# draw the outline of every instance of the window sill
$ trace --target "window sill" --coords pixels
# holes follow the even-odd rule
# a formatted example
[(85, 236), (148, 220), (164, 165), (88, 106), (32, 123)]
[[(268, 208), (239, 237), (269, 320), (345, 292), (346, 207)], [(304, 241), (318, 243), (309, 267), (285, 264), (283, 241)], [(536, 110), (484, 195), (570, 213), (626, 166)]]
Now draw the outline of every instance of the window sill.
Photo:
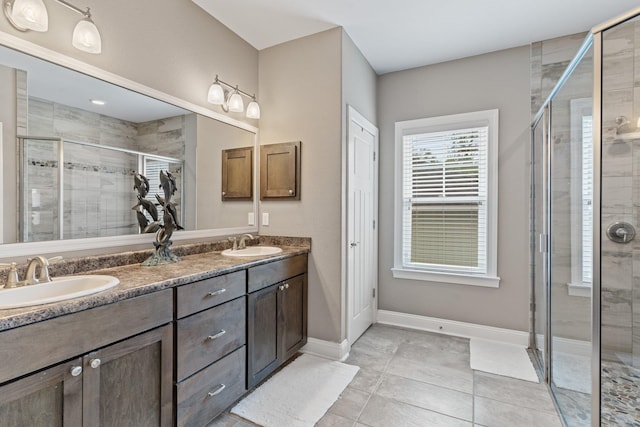
[(393, 278), (437, 282), (486, 287), (495, 288), (499, 288), (499, 284), (500, 278), (492, 276), (481, 276), (460, 274), (422, 271), (420, 270), (413, 270), (398, 268), (392, 268)]
[(592, 294), (592, 288), (590, 284), (582, 284), (568, 283), (568, 295), (571, 296), (584, 297), (591, 298)]

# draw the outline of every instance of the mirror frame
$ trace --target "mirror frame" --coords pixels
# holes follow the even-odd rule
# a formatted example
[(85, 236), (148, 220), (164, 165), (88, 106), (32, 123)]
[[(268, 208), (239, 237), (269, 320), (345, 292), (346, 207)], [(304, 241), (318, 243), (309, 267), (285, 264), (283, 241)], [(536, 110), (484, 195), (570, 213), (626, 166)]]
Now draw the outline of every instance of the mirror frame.
[[(258, 128), (249, 124), (226, 116), (220, 113), (165, 93), (89, 64), (0, 31), (0, 44), (10, 48), (55, 64), (159, 100), (179, 107), (192, 112), (227, 124), (245, 130), (254, 134), (254, 152), (258, 151)], [(2, 230), (0, 226), (0, 259), (23, 257), (29, 255), (71, 252), (95, 249), (114, 248), (145, 244), (151, 244), (155, 239), (155, 234), (136, 234), (117, 236), (21, 243), (2, 243)], [(257, 221), (255, 226), (183, 231), (176, 233), (172, 236), (174, 242), (221, 237), (237, 234), (250, 233), (258, 233)], [(253, 165), (254, 169), (253, 186), (254, 193), (253, 204), (254, 218), (258, 218), (257, 178), (257, 156), (254, 156)], [(2, 160), (2, 135), (0, 131), (0, 163)], [(0, 219), (2, 219), (2, 211), (3, 202), (0, 196)], [(0, 173), (0, 185), (3, 178)], [(60, 249), (64, 243), (64, 250)]]

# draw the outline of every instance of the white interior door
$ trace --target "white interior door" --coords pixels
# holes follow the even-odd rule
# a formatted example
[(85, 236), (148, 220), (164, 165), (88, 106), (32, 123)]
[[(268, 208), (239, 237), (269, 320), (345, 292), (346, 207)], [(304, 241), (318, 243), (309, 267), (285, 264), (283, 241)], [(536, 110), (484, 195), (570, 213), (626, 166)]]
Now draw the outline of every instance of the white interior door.
[(349, 112), (349, 120), (347, 154), (348, 159), (347, 188), (348, 199), (347, 214), (347, 326), (349, 343), (353, 344), (362, 333), (373, 323), (376, 307), (377, 263), (377, 156), (377, 129), (350, 107)]

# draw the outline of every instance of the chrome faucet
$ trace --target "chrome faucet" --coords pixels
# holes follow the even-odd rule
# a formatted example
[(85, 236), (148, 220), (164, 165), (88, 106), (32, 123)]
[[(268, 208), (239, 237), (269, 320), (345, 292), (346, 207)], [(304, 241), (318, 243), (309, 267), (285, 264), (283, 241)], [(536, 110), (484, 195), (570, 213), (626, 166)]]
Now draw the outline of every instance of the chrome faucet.
[(238, 245), (238, 249), (245, 249), (246, 247), (246, 240), (248, 239), (253, 240), (256, 238), (252, 235), (247, 233), (248, 234), (243, 234), (240, 238), (239, 244)]
[[(42, 256), (37, 256), (29, 260), (24, 280), (23, 281), (25, 285), (32, 285), (38, 283), (44, 283), (51, 282), (51, 280), (48, 269), (49, 263), (48, 259)], [(38, 276), (36, 278), (36, 269), (38, 267), (40, 268)]]

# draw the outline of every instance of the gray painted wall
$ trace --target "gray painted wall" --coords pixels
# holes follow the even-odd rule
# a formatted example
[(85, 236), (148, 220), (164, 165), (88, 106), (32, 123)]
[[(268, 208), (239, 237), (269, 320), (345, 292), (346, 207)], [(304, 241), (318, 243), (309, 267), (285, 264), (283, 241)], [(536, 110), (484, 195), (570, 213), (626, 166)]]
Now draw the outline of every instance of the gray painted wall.
[(0, 121), (3, 125), (2, 132), (0, 139), (1, 146), (5, 147), (0, 154), (3, 178), (3, 186), (10, 189), (15, 189), (8, 194), (3, 194), (3, 214), (2, 218), (3, 222), (3, 237), (0, 241), (4, 240), (9, 241), (14, 238), (17, 221), (16, 215), (17, 211), (16, 207), (17, 195), (16, 161), (17, 155), (15, 144), (11, 145), (8, 141), (15, 141), (17, 132), (16, 127), (17, 112), (16, 109), (16, 70), (0, 65)]
[[(239, 85), (241, 89), (250, 93), (257, 92), (258, 72), (258, 51), (189, 0), (111, 0), (107, 2), (98, 0), (86, 0), (80, 6), (91, 8), (93, 19), (101, 32), (103, 52), (99, 56), (85, 53), (71, 47), (71, 34), (80, 16), (56, 2), (46, 2), (49, 16), (49, 30), (45, 33), (30, 32), (22, 33), (12, 28), (6, 19), (0, 19), (0, 30), (114, 73), (177, 97), (212, 109), (221, 110), (206, 102), (207, 90), (217, 72), (223, 80)], [(254, 122), (243, 118), (241, 113), (230, 116), (245, 121)]]
[[(439, 64), (383, 75), (378, 80), (378, 117), (380, 128), (380, 206), (379, 305), (380, 309), (525, 331), (528, 331), (529, 274), (528, 235), (529, 173), (528, 167), (530, 111), (529, 92), (529, 46), (516, 48)], [(394, 124), (397, 121), (490, 109), (498, 108), (500, 112), (499, 153), (498, 274), (501, 278), (499, 289), (450, 284), (394, 279), (390, 270), (393, 265), (394, 205)]]
[(342, 30), (337, 28), (262, 50), (259, 54), (261, 118), (259, 139), (261, 145), (292, 141), (302, 141), (301, 154), (301, 201), (262, 201), (259, 211), (270, 213), (270, 226), (260, 226), (260, 235), (308, 236), (312, 238), (312, 251), (309, 260), (309, 335), (315, 338), (337, 342), (341, 335), (341, 232), (341, 39)]

